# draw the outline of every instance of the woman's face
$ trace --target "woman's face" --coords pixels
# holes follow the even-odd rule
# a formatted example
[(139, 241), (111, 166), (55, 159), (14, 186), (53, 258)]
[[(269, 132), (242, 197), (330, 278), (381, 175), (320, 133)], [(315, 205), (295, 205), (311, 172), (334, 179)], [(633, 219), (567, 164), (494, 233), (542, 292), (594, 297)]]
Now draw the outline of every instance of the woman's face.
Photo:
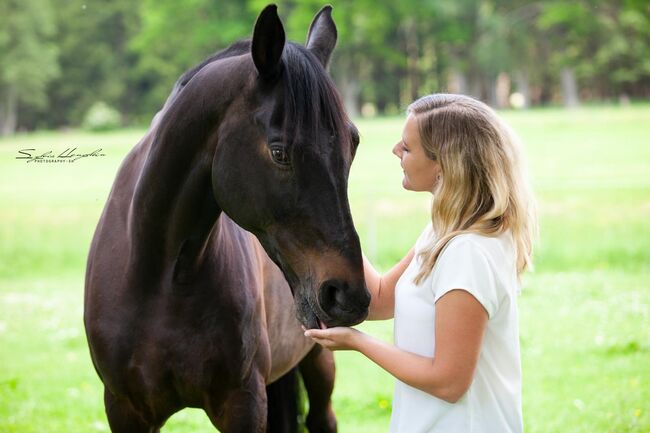
[(424, 191), (433, 192), (442, 173), (439, 163), (428, 158), (421, 144), (417, 121), (414, 115), (410, 114), (408, 117), (402, 133), (402, 139), (393, 147), (393, 153), (400, 158), (404, 176), (402, 184), (405, 189), (413, 191)]

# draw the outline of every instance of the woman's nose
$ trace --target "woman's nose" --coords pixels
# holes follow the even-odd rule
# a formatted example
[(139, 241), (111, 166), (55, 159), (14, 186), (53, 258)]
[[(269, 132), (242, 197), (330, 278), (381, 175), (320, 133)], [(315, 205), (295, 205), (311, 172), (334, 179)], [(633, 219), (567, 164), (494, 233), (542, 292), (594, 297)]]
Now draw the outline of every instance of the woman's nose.
[(401, 156), (400, 143), (396, 143), (392, 150), (392, 153), (401, 159)]

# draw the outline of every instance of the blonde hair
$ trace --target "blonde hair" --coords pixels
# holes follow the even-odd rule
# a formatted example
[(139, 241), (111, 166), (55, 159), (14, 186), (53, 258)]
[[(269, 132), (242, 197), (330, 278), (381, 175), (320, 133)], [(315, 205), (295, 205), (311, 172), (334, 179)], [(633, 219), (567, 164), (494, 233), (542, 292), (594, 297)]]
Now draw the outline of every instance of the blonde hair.
[(432, 224), (435, 237), (420, 254), (422, 266), (414, 281), (419, 284), (432, 270), (439, 255), (450, 240), (463, 233), (476, 233), (488, 236), (497, 236), (507, 231), (511, 233), (515, 248), (517, 273), (521, 274), (526, 268), (532, 268), (533, 241), (537, 234), (536, 205), (528, 182), (523, 152), (515, 134), (486, 104), (467, 96), (450, 94), (433, 94), (418, 99), (408, 107), (408, 113), (414, 116), (418, 124), (420, 139), (426, 155), (440, 164), (442, 175), (435, 188), (431, 211)]

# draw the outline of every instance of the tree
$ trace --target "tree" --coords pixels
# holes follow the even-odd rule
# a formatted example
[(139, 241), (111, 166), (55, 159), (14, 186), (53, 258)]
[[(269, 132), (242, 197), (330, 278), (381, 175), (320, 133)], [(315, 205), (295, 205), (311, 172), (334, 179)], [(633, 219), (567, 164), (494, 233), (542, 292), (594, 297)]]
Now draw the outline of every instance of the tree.
[(190, 0), (183, 2), (175, 0), (145, 0), (140, 3), (141, 29), (132, 39), (129, 44), (130, 50), (137, 55), (137, 61), (133, 72), (136, 80), (140, 82), (144, 90), (139, 111), (151, 113), (159, 109), (171, 90), (176, 79), (185, 71), (213, 53), (226, 47), (236, 40), (250, 37), (258, 11), (254, 13), (249, 9), (245, 1)]
[(127, 45), (139, 22), (139, 18), (130, 1), (124, 0), (112, 0), (100, 4), (87, 2), (83, 0), (69, 0), (58, 5), (56, 11), (58, 25), (57, 42), (60, 49), (59, 59), (62, 73), (60, 77), (52, 82), (49, 90), (50, 100), (57, 109), (50, 113), (43, 113), (50, 126), (57, 125), (78, 125), (92, 105), (103, 101), (126, 115), (130, 112), (129, 95), (136, 93), (130, 76), (133, 68), (133, 57), (127, 50)]
[(18, 111), (20, 105), (41, 108), (47, 106), (48, 100), (46, 92), (48, 83), (58, 75), (57, 48), (51, 39), (55, 31), (54, 17), (48, 0), (4, 0), (0, 6), (0, 135), (7, 135), (14, 132), (18, 123)]
[(627, 97), (631, 95), (650, 96), (650, 2), (637, 0), (629, 0), (622, 2), (612, 2), (601, 5), (599, 10), (598, 19), (602, 33), (608, 35), (601, 40), (597, 51), (593, 57), (592, 68), (589, 75), (592, 87), (598, 89), (601, 96), (618, 96)]
[[(535, 105), (561, 100), (574, 104), (580, 98), (650, 97), (650, 3), (646, 0), (461, 0), (330, 0), (339, 32), (330, 70), (350, 114), (355, 117), (366, 102), (374, 105), (380, 114), (400, 111), (417, 96), (433, 92), (452, 91), (471, 94), (497, 106), (505, 104), (512, 89), (524, 94), (526, 102)], [(101, 101), (119, 110), (124, 124), (146, 123), (159, 108), (182, 72), (238, 39), (250, 37), (255, 19), (269, 0), (143, 0), (135, 4), (130, 0), (106, 0), (100, 3), (77, 0), (58, 2), (54, 10), (48, 0), (0, 1), (0, 133), (6, 134), (17, 127), (31, 129), (79, 124), (90, 106)], [(304, 44), (310, 22), (323, 4), (322, 0), (276, 0), (289, 39)]]

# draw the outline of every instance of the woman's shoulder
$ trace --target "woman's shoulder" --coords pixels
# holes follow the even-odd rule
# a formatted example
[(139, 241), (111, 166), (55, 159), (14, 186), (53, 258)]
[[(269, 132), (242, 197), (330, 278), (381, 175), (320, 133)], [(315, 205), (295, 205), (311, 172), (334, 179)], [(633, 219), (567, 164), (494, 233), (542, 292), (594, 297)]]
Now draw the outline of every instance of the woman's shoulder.
[(469, 243), (481, 245), (489, 245), (498, 243), (503, 240), (502, 235), (494, 236), (472, 232), (470, 233), (462, 233), (452, 238), (449, 242), (450, 244), (455, 243), (453, 244)]
[(515, 259), (514, 245), (510, 232), (505, 232), (496, 236), (492, 236), (476, 233), (464, 233), (457, 236), (450, 240), (448, 244), (445, 248), (446, 251), (453, 250), (462, 250), (471, 251), (486, 257), (489, 261), (493, 261), (499, 263), (509, 262)]
[[(491, 317), (504, 294), (518, 292), (519, 288), (516, 277), (516, 257), (511, 235), (507, 233), (496, 236), (491, 236), (474, 233), (463, 233), (450, 240), (440, 255), (432, 273), (436, 287), (462, 287), (471, 293), (485, 305), (489, 297), (491, 303), (486, 309)], [(446, 290), (436, 289), (436, 297), (442, 296)]]

